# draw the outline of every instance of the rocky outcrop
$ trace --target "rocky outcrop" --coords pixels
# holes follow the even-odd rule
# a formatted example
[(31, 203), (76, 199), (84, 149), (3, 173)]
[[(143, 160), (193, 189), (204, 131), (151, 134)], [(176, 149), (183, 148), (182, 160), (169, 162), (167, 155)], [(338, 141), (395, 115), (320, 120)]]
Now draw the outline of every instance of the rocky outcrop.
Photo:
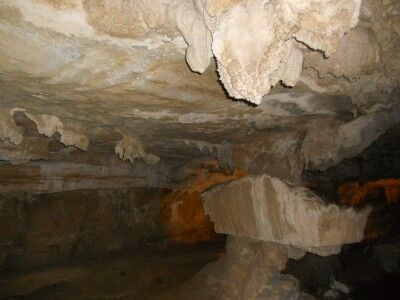
[(342, 244), (358, 242), (363, 238), (364, 229), (370, 209), (358, 212), (351, 208), (341, 208), (333, 204), (329, 205), (323, 203), (320, 199), (305, 188), (299, 187), (292, 187), (278, 179), (266, 175), (262, 176), (252, 176), (237, 180), (223, 186), (216, 187), (204, 194), (204, 209), (214, 223), (216, 232), (245, 237), (266, 241), (270, 241), (299, 248), (321, 255), (334, 254), (340, 252)]

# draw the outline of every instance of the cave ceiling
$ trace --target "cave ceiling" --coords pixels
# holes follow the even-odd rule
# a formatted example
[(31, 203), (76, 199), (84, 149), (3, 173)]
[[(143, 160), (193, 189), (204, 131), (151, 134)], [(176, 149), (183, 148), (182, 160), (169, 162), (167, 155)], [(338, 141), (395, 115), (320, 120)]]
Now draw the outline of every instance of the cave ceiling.
[(275, 158), (301, 153), (301, 159), (295, 159), (301, 169), (324, 169), (360, 152), (387, 129), (400, 121), (398, 98), (400, 62), (400, 1), (351, 0), (262, 1), (258, 0), (140, 0), (0, 0), (0, 160), (17, 165), (46, 161), (88, 160), (102, 162), (117, 159), (164, 170), (163, 164), (189, 161), (202, 156), (215, 158), (226, 168), (248, 169), (260, 153), (272, 151)]

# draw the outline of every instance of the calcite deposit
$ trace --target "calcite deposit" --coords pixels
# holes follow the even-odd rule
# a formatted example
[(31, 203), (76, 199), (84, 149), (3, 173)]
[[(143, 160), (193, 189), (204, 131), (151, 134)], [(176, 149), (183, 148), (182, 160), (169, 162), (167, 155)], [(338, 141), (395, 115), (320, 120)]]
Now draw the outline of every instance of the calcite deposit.
[(147, 152), (144, 148), (143, 142), (137, 137), (130, 135), (123, 135), (123, 139), (118, 142), (115, 147), (115, 153), (121, 160), (125, 161), (129, 161), (133, 164), (136, 159), (143, 159), (146, 163), (150, 164), (154, 164), (158, 163), (159, 159), (157, 156)]
[(304, 255), (305, 251), (324, 256), (340, 253), (342, 244), (358, 242), (362, 240), (367, 217), (372, 209), (367, 207), (360, 211), (356, 211), (352, 208), (342, 208), (333, 204), (328, 205), (306, 188), (302, 187), (295, 187), (277, 178), (266, 175), (245, 177), (215, 187), (203, 194), (204, 211), (214, 223), (216, 232), (228, 234), (227, 248), (225, 257), (209, 267), (208, 273), (204, 274), (199, 273), (193, 280), (192, 284), (211, 284), (208, 282), (216, 282), (215, 286), (208, 286), (206, 290), (214, 288), (218, 299), (301, 299), (305, 296), (300, 294), (297, 279), (279, 273), (285, 268), (288, 258), (299, 259)]
[[(400, 51), (400, 3), (396, 0), (75, 0), (0, 0), (0, 193), (11, 194), (24, 192), (23, 204), (43, 195), (92, 190), (111, 190), (122, 197), (131, 189), (169, 189), (169, 196), (159, 198), (167, 203), (159, 216), (174, 241), (196, 241), (197, 229), (205, 229), (200, 240), (206, 240), (213, 236), (212, 225), (203, 211), (201, 194), (205, 195), (205, 211), (209, 213), (217, 231), (231, 235), (228, 240), (248, 254), (240, 264), (241, 254), (233, 253), (231, 261), (219, 264), (220, 283), (227, 278), (236, 283), (251, 275), (248, 283), (236, 288), (225, 282), (221, 291), (209, 290), (230, 300), (275, 295), (290, 299), (300, 296), (296, 280), (278, 274), (288, 257), (300, 257), (304, 250), (324, 255), (338, 252), (341, 244), (361, 241), (367, 212), (328, 205), (305, 189), (304, 174), (328, 169), (359, 154), (400, 121), (399, 97)], [(199, 162), (212, 162), (212, 172), (191, 172)], [(260, 266), (254, 276), (247, 271), (257, 263), (251, 256), (266, 260), (267, 267)], [(281, 258), (271, 272), (267, 248)], [(220, 188), (214, 185), (230, 180), (234, 181)], [(15, 220), (10, 214), (16, 212), (4, 212), (8, 220)], [(275, 281), (261, 279), (265, 275)]]
[(60, 142), (66, 146), (72, 145), (82, 150), (88, 150), (89, 141), (88, 137), (78, 131), (74, 131), (73, 129), (68, 129), (62, 122), (58, 117), (50, 115), (41, 115), (35, 116), (30, 114), (26, 114), (28, 118), (32, 120), (36, 125), (38, 133), (45, 135), (46, 137), (50, 137), (57, 132), (60, 136)]
[(19, 144), (22, 142), (23, 138), (22, 134), (18, 131), (18, 127), (16, 125), (14, 121), (12, 112), (6, 110), (4, 111), (0, 110), (0, 139), (3, 140), (7, 140), (14, 144)]
[(294, 1), (254, 1), (250, 0), (235, 6), (223, 15), (213, 34), (213, 51), (218, 63), (218, 69), (221, 79), (231, 96), (238, 98), (244, 98), (258, 104), (261, 102), (261, 98), (270, 91), (271, 87), (281, 81), (288, 86), (294, 86), (300, 77), (303, 61), (301, 43), (313, 49), (322, 51), (328, 56), (334, 52), (340, 37), (357, 24), (361, 1)]
[(285, 182), (267, 175), (247, 177), (213, 189), (204, 194), (204, 208), (205, 212), (215, 224), (215, 230), (220, 233), (289, 245), (322, 255), (327, 255), (340, 252), (342, 244), (358, 242), (362, 240), (364, 229), (370, 209), (357, 212), (352, 208), (341, 208), (333, 204), (328, 205), (305, 188), (288, 186)]
[[(96, 41), (111, 42), (124, 46), (143, 46), (155, 49), (166, 44), (175, 43), (180, 48), (186, 48), (186, 61), (193, 71), (202, 73), (209, 67), (212, 56), (216, 60), (220, 79), (230, 96), (259, 104), (264, 96), (280, 81), (287, 86), (294, 86), (302, 74), (304, 55), (306, 56), (305, 66), (316, 70), (319, 76), (331, 75), (351, 80), (375, 73), (373, 69), (379, 67), (382, 58), (380, 52), (388, 53), (391, 49), (379, 49), (385, 43), (398, 43), (398, 36), (393, 36), (390, 42), (382, 39), (375, 30), (383, 23), (381, 18), (385, 8), (391, 13), (395, 13), (396, 7), (386, 4), (376, 11), (372, 10), (375, 4), (367, 2), (363, 7), (361, 0), (343, 1), (289, 1), (281, 0), (277, 1), (253, 0), (231, 1), (160, 0), (156, 1), (105, 1), (80, 0), (72, 1), (44, 1), (40, 0), (18, 1), (9, 1), (3, 0), (2, 6), (7, 18), (21, 20), (42, 29), (65, 35), (69, 40), (71, 54), (64, 53), (62, 60), (44, 63), (43, 53), (51, 49), (37, 49), (36, 63), (38, 67), (30, 66), (35, 73), (44, 75), (56, 66), (63, 79), (69, 73), (77, 73), (72, 69), (59, 68), (67, 62), (71, 63), (80, 57), (81, 47), (73, 41), (74, 37), (87, 38)], [(8, 48), (16, 51), (4, 51), (3, 55), (20, 56), (26, 63), (31, 59), (15, 44)], [(352, 30), (359, 22), (360, 17), (369, 21), (374, 26), (359, 26), (356, 30)], [(388, 25), (387, 30), (397, 32)], [(393, 77), (386, 71), (383, 75)], [(86, 59), (88, 69), (91, 63)], [(348, 61), (353, 66), (350, 71)], [(20, 34), (21, 42), (25, 38)], [(184, 42), (178, 42), (183, 36)], [(8, 68), (15, 69), (11, 64)], [(369, 80), (376, 81), (372, 76)], [(391, 18), (386, 22), (393, 22)]]

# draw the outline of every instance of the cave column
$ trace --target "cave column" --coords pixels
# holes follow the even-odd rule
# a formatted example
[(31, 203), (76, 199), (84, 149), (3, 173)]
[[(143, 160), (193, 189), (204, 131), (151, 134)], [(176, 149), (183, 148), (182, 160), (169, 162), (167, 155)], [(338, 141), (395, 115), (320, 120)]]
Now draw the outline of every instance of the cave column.
[(370, 208), (359, 211), (349, 208), (344, 208), (334, 205), (328, 205), (306, 188), (293, 186), (280, 179), (266, 175), (248, 176), (223, 185), (217, 186), (203, 194), (203, 204), (205, 212), (214, 223), (216, 232), (228, 235), (226, 255), (222, 260), (223, 270), (220, 277), (221, 282), (218, 291), (219, 299), (297, 299), (301, 296), (296, 278), (279, 273), (285, 269), (288, 258), (300, 259), (305, 252), (310, 252), (318, 255), (325, 256), (339, 253), (343, 244), (358, 242), (362, 240), (365, 225)]

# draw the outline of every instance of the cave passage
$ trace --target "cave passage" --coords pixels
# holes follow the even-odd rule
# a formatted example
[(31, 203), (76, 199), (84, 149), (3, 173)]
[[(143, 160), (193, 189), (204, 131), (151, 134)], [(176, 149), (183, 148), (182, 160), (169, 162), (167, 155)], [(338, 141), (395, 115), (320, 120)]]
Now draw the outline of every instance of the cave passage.
[(0, 0), (0, 299), (277, 300), (350, 299), (399, 299), (400, 263), (400, 0)]

